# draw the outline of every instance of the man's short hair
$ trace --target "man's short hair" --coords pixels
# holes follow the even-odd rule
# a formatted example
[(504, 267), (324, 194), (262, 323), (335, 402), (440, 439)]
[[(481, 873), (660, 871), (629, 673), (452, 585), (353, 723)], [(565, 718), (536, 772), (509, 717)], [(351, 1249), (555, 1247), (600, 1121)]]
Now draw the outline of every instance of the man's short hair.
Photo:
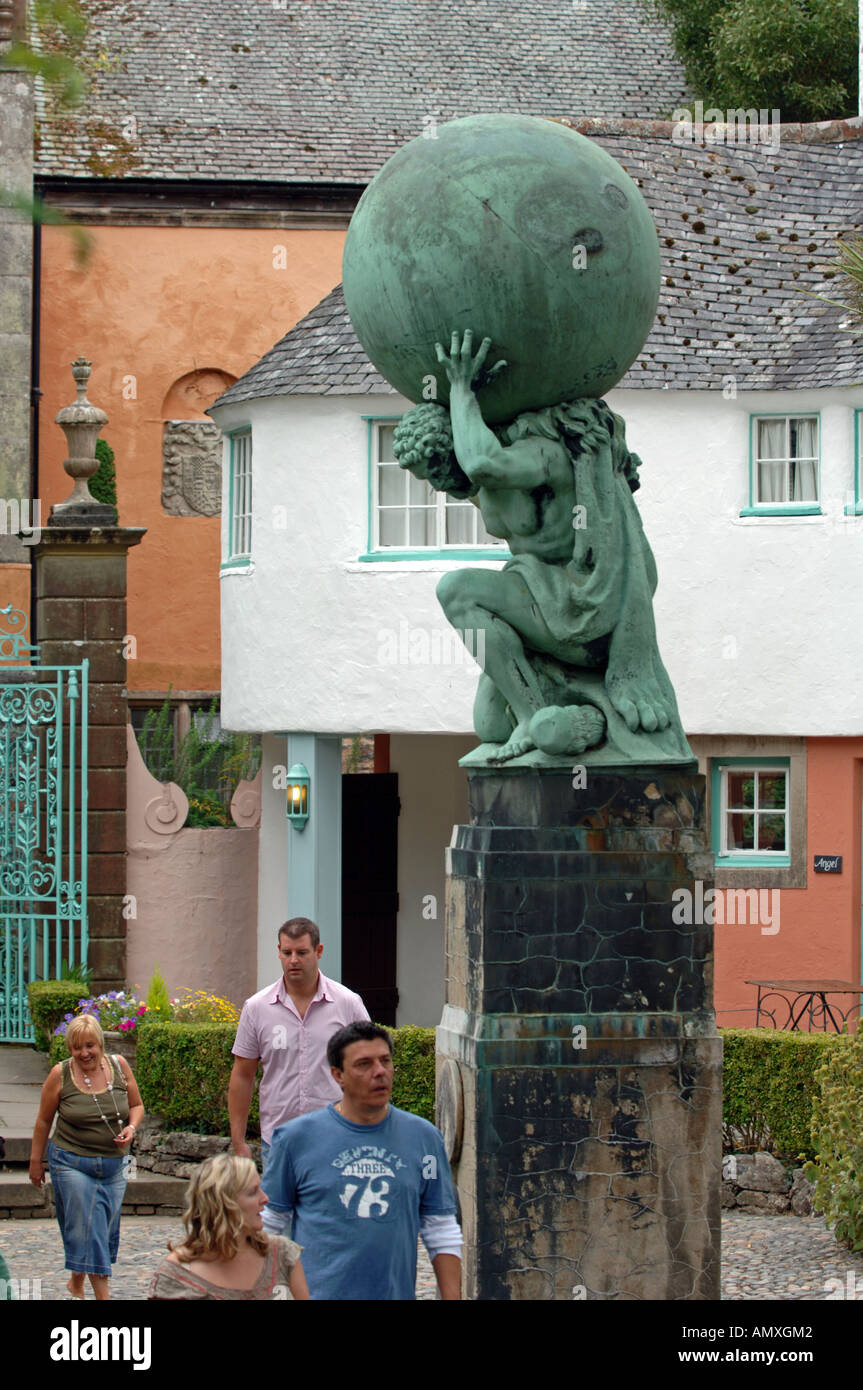
[(277, 940), (279, 946), (281, 946), (281, 938), (284, 936), (295, 941), (304, 935), (310, 935), (312, 947), (316, 949), (320, 943), (320, 932), (318, 926), (312, 921), (305, 917), (296, 917), (287, 921), (279, 928)]
[(345, 1049), (352, 1044), (361, 1041), (373, 1041), (379, 1039), (386, 1041), (391, 1055), (393, 1050), (391, 1035), (382, 1027), (369, 1021), (356, 1021), (340, 1029), (330, 1037), (327, 1048), (327, 1059), (330, 1066), (343, 1071), (344, 1055)]

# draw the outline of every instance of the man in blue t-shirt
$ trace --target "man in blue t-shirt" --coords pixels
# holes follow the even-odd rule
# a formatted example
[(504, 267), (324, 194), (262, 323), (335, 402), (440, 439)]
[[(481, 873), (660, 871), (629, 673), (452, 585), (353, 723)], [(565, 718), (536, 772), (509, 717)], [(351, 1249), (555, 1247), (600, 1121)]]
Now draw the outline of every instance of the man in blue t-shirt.
[(393, 1082), (392, 1044), (388, 1032), (369, 1022), (355, 1022), (333, 1034), (327, 1048), (333, 1077), (342, 1090), (342, 1100), (275, 1128), (264, 1181), (269, 1204), (264, 1215), (264, 1229), (280, 1233), (293, 1213), (293, 1237), (303, 1248), (303, 1264), (312, 1300), (414, 1300), (418, 1233), (422, 1236), (433, 1265), (442, 1300), (460, 1299), (461, 1240), (448, 1161), (440, 1132), (431, 1123), (388, 1104)]

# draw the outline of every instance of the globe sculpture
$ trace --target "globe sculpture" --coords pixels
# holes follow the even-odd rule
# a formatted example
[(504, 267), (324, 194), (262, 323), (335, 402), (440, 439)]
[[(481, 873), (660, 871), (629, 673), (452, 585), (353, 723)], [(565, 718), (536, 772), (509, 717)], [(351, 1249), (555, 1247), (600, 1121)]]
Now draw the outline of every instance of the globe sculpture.
[(579, 753), (595, 763), (691, 763), (671, 685), (658, 652), (652, 607), (657, 571), (633, 499), (640, 461), (626, 447), (624, 422), (599, 398), (621, 378), (642, 347), (655, 313), (661, 267), (656, 233), (647, 205), (632, 180), (604, 150), (556, 122), (518, 116), (477, 116), (454, 122), (408, 144), (393, 156), (363, 194), (348, 230), (343, 267), (345, 298), (357, 336), (377, 369), (415, 405), (395, 430), (395, 452), (400, 465), (435, 488), (477, 504), (488, 532), (507, 541), (512, 554), (502, 571), (472, 567), (444, 575), (437, 592), (447, 617), (484, 661), (473, 716), (482, 747), (461, 761), (466, 765), (522, 764), (548, 766)]
[(348, 309), (360, 342), (377, 369), (410, 401), (429, 399), (427, 375), (435, 371), (439, 401), (448, 400), (448, 380), (435, 363), (434, 345), (456, 330), (491, 337), (493, 354), (507, 361), (508, 371), (479, 392), (484, 417), (490, 424), (510, 419), (521, 411), (605, 393), (620, 380), (643, 346), (655, 314), (660, 282), (660, 253), (651, 214), (638, 188), (617, 162), (595, 144), (562, 125), (533, 117), (488, 115), (457, 120), (407, 144), (388, 161), (361, 198), (350, 225), (343, 259), (343, 282)]

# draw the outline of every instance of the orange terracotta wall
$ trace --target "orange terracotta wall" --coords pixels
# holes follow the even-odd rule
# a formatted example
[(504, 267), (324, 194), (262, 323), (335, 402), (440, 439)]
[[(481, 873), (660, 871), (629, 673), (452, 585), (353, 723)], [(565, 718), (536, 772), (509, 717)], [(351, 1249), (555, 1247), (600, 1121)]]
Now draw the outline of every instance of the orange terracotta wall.
[(40, 492), (45, 516), (50, 505), (67, 497), (72, 485), (62, 468), (66, 442), (53, 416), (76, 396), (68, 364), (80, 353), (94, 362), (87, 398), (105, 410), (110, 420), (102, 433), (115, 452), (120, 524), (148, 528), (142, 544), (129, 553), (128, 629), (137, 639), (137, 659), (129, 664), (130, 690), (218, 690), (220, 686), (219, 590), (220, 518), (169, 516), (161, 508), (163, 409), (171, 386), (185, 374), (206, 368), (239, 377), (340, 281), (344, 231), (170, 227), (91, 227), (92, 253), (83, 268), (76, 265), (72, 238), (60, 228), (44, 228), (43, 244), (40, 441)]
[[(719, 1026), (754, 1026), (756, 989), (744, 982), (748, 979), (839, 979), (855, 982), (861, 981), (861, 796), (863, 792), (863, 739), (808, 739), (807, 744), (807, 888), (781, 891), (779, 932), (774, 935), (762, 934), (759, 925), (715, 925), (715, 997)], [(843, 859), (841, 875), (815, 874), (811, 865), (816, 854), (840, 854)], [(844, 1009), (853, 1002), (848, 996), (836, 1000)]]
[[(26, 639), (32, 641), (33, 635), (31, 627), (30, 608), (30, 566), (26, 564), (8, 563), (0, 566), (0, 610), (11, 604), (13, 610), (24, 614), (27, 620), (27, 626), (24, 635)], [(18, 622), (14, 623), (10, 616), (0, 616), (0, 634), (19, 631)], [(20, 665), (30, 665), (29, 658), (24, 658)]]

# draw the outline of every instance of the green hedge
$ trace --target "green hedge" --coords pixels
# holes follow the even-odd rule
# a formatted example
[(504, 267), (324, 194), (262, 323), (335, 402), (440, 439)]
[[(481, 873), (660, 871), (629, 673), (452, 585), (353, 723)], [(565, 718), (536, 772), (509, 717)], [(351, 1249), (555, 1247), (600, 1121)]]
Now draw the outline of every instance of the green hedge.
[(815, 1183), (817, 1204), (824, 1212), (837, 1240), (856, 1252), (863, 1251), (863, 1028), (855, 1036), (841, 1040), (842, 1046), (829, 1050), (818, 1073), (820, 1092), (816, 1099), (812, 1126), (817, 1162), (807, 1165), (807, 1174)]
[(723, 1090), (723, 1119), (728, 1141), (732, 1129), (738, 1131), (734, 1147), (744, 1151), (763, 1149), (790, 1160), (814, 1157), (811, 1122), (821, 1083), (816, 1074), (823, 1062), (845, 1040), (835, 1034), (794, 1032), (769, 1029), (722, 1029), (721, 1033), (724, 1043)]
[(435, 1097), (435, 1029), (407, 1026), (388, 1030), (392, 1036), (395, 1073), (392, 1097), (392, 1103), (401, 1109), (411, 1112), (434, 1123)]
[[(146, 1111), (160, 1115), (171, 1129), (226, 1135), (229, 1131), (227, 1091), (233, 1060), (231, 1049), (236, 1033), (236, 1025), (152, 1023), (138, 1031), (135, 1071)], [(434, 1030), (409, 1026), (391, 1030), (396, 1074), (392, 1098), (395, 1105), (434, 1121)], [(256, 1087), (250, 1111), (248, 1131), (251, 1136), (259, 1133), (258, 1095)]]
[[(89, 995), (88, 987), (79, 980), (42, 980), (31, 982), (28, 986), (28, 1001), (35, 1034), (35, 1047), (41, 1051), (48, 1051), (54, 1031), (63, 1020), (66, 1014), (74, 1012), (81, 998)], [(63, 1044), (63, 1055), (67, 1054)]]

